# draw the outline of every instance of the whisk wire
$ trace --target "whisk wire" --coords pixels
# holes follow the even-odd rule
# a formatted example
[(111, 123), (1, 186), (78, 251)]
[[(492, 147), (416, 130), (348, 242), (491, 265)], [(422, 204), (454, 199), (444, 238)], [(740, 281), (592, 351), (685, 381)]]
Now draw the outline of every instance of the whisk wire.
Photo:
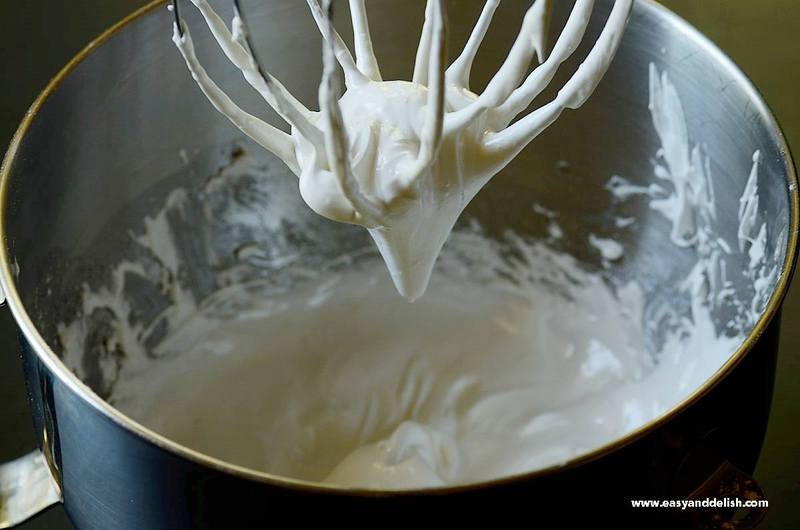
[(242, 29), (242, 38), (254, 63), (258, 73), (264, 80), (268, 82), (268, 76), (267, 76), (250, 37), (249, 25), (242, 9), (240, 0), (232, 0), (235, 16), (241, 21)]
[(172, 9), (175, 20), (175, 24), (178, 31), (179, 36), (183, 38), (183, 30), (181, 17), (180, 13), (179, 0), (172, 0)]

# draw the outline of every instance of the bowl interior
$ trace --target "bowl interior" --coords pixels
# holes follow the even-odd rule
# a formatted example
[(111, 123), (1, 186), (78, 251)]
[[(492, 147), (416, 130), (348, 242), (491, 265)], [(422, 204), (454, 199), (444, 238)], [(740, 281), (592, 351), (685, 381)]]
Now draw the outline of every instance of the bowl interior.
[[(8, 258), (15, 271), (14, 287), (43, 340), (101, 397), (111, 400), (130, 343), (114, 339), (120, 327), (149, 331), (129, 338), (149, 352), (165, 337), (164, 313), (180, 305), (174, 286), (199, 305), (225, 288), (259, 280), (273, 289), (294, 288), (305, 281), (299, 270), (342, 271), (341, 257), (370, 247), (362, 229), (325, 221), (303, 206), (295, 179), (279, 162), (247, 141), (213, 110), (193, 83), (171, 41), (171, 16), (159, 7), (136, 19), (83, 59), (49, 95), (23, 137), (6, 171), (4, 223)], [(489, 184), (465, 212), (462, 226), (480, 225), (485, 238), (507, 244), (508, 231), (574, 258), (582, 271), (600, 276), (613, 290), (634, 280), (646, 294), (640, 320), (646, 350), (655, 357), (680, 320), (692, 317), (698, 288), (686, 288), (686, 279), (711, 252), (720, 252), (700, 283), (720, 302), (709, 309), (720, 344), (707, 368), (669, 400), (667, 410), (698, 389), (736, 351), (768, 305), (785, 270), (794, 217), (791, 163), (773, 119), (745, 78), (722, 54), (668, 11), (648, 1), (638, 1), (618, 57), (599, 89), (583, 109), (567, 113)], [(714, 218), (704, 221), (709, 236), (701, 243), (679, 246), (672, 241), (673, 223), (652, 203), (684, 193), (680, 179), (664, 179), (657, 167), (670, 167), (650, 109), (651, 69), (667, 75), (685, 115), (688, 138), (683, 147), (712, 182)], [(280, 0), (252, 4), (249, 20), (264, 61), (297, 97), (314, 109), (320, 70), (320, 38), (302, 2)], [(423, 2), (370, 2), (376, 50), (386, 78), (409, 78), (424, 8)], [(196, 13), (188, 13), (199, 54), (217, 82), (247, 109), (277, 125), (284, 126), (247, 87), (217, 48)], [(483, 87), (507, 52), (524, 11), (523, 1), (502, 6), (480, 54), (473, 78), (474, 87)], [(467, 36), (483, 2), (462, 0), (449, 3), (451, 57)], [(760, 154), (755, 181), (758, 190), (751, 239), (740, 244), (740, 201), (751, 176), (755, 152)], [(586, 42), (552, 84), (560, 87), (598, 34), (612, 2), (600, 2)], [(175, 248), (164, 254), (141, 242), (159, 222), (174, 235)], [(590, 236), (617, 241), (625, 249), (622, 259), (610, 259), (588, 242)], [(62, 329), (79, 321), (83, 338), (79, 353), (68, 353)], [(267, 227), (258, 212), (291, 212), (290, 221)], [(252, 169), (227, 180), (226, 171), (243, 163)], [(554, 17), (565, 21), (571, 3), (559, 2)], [(86, 293), (106, 293), (100, 305), (86, 303)], [(763, 226), (763, 252), (754, 258), (753, 247)], [(233, 203), (254, 215), (226, 216)], [(340, 27), (347, 28), (346, 10), (338, 10)], [(166, 254), (178, 257), (181, 265), (171, 268)], [(692, 215), (707, 216), (707, 206), (699, 205)], [(628, 195), (618, 187), (621, 176), (630, 186)], [(538, 105), (555, 94), (552, 90), (537, 100)], [(123, 313), (113, 300), (127, 300)]]

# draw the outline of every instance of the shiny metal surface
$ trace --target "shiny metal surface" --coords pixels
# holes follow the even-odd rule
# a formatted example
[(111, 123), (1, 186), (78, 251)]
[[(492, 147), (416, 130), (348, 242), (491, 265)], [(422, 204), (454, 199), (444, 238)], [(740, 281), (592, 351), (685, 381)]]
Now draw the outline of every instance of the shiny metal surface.
[[(163, 13), (151, 13), (116, 37), (78, 67), (39, 110), (7, 172), (27, 176), (5, 187), (7, 229), (10, 256), (20, 263), (19, 291), (11, 302), (25, 333), (38, 349), (47, 349), (41, 336), (56, 316), (36, 298), (37, 281), (47, 272), (66, 270), (70, 260), (90, 249), (107, 222), (164, 176), (180, 172), (180, 162), (174, 153), (185, 147), (204, 149), (233, 140), (232, 131), (219, 125), (219, 120), (190, 89), (166, 43), (157, 38), (166, 30)], [(570, 116), (503, 176), (502, 183), (488, 190), (486, 199), (475, 206), (475, 214), (504, 227), (525, 204), (513, 202), (514, 197), (542, 197), (546, 206), (586, 213), (576, 217), (576, 223), (598, 226), (605, 206), (584, 190), (599, 189), (610, 171), (646, 175), (655, 140), (647, 125), (643, 86), (648, 61), (677, 67), (673, 77), (683, 93), (695, 94), (689, 103), (692, 124), (710, 141), (717, 174), (738, 176), (756, 147), (766, 152), (766, 182), (787, 184), (770, 186), (766, 200), (774, 230), (791, 217), (796, 225), (796, 194), (787, 192), (792, 170), (781, 137), (750, 86), (715, 49), (650, 3), (641, 2), (621, 56), (603, 87), (587, 110)], [(275, 2), (260, 15), (265, 20), (297, 20), (297, 27), (276, 27), (260, 45), (271, 50), (271, 67), (291, 86), (306, 92), (305, 102), (313, 101), (318, 60), (318, 43), (305, 44), (295, 36), (312, 33), (303, 16), (292, 16), (294, 4)], [(44, 366), (58, 374), (69, 391), (79, 392), (99, 411), (159, 445), (211, 466), (225, 466), (191, 454), (128, 422), (67, 375), (57, 361), (43, 352)], [(392, 37), (404, 40), (401, 27), (411, 33), (420, 14), (402, 9), (385, 15), (393, 24), (384, 32), (386, 43)], [(641, 250), (628, 265), (633, 270), (649, 266), (657, 270), (664, 265), (648, 261), (659, 248), (648, 248), (647, 238), (628, 242)], [(378, 48), (378, 54), (398, 65), (407, 65), (414, 50)], [(234, 93), (244, 95), (218, 56), (211, 69)], [(551, 173), (556, 161), (570, 159), (574, 174), (566, 185), (563, 176)], [(510, 36), (499, 33), (487, 53), (497, 60), (507, 47)], [(741, 185), (721, 188), (722, 201), (733, 205)], [(772, 317), (789, 280), (785, 277), (768, 311)], [(51, 136), (42, 124), (57, 123), (70, 134)], [(577, 139), (587, 150), (578, 160), (568, 147)], [(766, 317), (738, 357), (754, 345), (755, 337), (766, 329)], [(170, 115), (160, 107), (166, 100), (179, 102)], [(581, 123), (604, 124), (605, 132), (596, 137), (597, 130)], [(501, 200), (509, 209), (497, 213), (491, 205)], [(293, 69), (293, 64), (315, 64), (315, 68)], [(290, 62), (282, 52), (290, 48), (295, 52)], [(258, 479), (260, 475), (240, 470), (244, 477)], [(793, 240), (786, 259), (788, 267), (793, 257)], [(124, 72), (114, 71), (115, 64), (128, 65)], [(573, 241), (579, 255), (584, 242)], [(715, 105), (707, 105), (709, 93), (714, 95)], [(530, 174), (551, 175), (535, 181)], [(188, 138), (181, 127), (197, 132)], [(86, 197), (92, 197), (92, 208), (86, 209)], [(518, 19), (518, 14), (510, 13), (508, 23)], [(627, 157), (620, 157), (620, 146), (625, 146)], [(51, 153), (48, 157), (33, 156), (40, 151)], [(23, 314), (20, 303), (25, 303), (29, 314)], [(207, 41), (205, 50), (215, 57)], [(453, 21), (456, 28), (469, 26)], [(657, 25), (647, 17), (658, 17)]]

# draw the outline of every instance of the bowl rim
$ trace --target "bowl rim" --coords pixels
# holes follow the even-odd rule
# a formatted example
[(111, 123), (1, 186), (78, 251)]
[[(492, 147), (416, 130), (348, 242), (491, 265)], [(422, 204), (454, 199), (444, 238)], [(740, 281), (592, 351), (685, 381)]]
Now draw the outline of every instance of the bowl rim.
[(151, 0), (150, 2), (119, 21), (90, 42), (67, 63), (38, 96), (26, 114), (13, 137), (0, 167), (0, 284), (17, 325), (41, 361), (59, 380), (96, 410), (119, 426), (155, 446), (194, 463), (240, 478), (279, 487), (313, 493), (369, 497), (399, 497), (428, 495), (437, 496), (520, 483), (570, 470), (611, 454), (637, 441), (673, 419), (708, 393), (732, 371), (752, 349), (775, 316), (779, 313), (793, 276), (797, 259), (800, 228), (800, 201), (798, 197), (798, 178), (792, 156), (781, 127), (755, 85), (720, 48), (693, 26), (656, 0), (636, 0), (636, 8), (654, 11), (678, 31), (693, 40), (733, 76), (748, 95), (759, 115), (773, 131), (773, 140), (779, 149), (786, 170), (790, 207), (790, 226), (785, 257), (777, 283), (764, 311), (742, 344), (703, 384), (674, 406), (649, 422), (613, 441), (564, 462), (539, 469), (468, 484), (409, 490), (374, 490), (341, 486), (291, 478), (260, 471), (227, 462), (187, 447), (151, 430), (124, 414), (104, 400), (80, 380), (58, 357), (35, 327), (22, 302), (16, 286), (9, 254), (6, 217), (5, 213), (12, 170), (20, 145), (46, 102), (72, 72), (99, 47), (130, 25), (159, 8), (166, 7), (168, 0)]

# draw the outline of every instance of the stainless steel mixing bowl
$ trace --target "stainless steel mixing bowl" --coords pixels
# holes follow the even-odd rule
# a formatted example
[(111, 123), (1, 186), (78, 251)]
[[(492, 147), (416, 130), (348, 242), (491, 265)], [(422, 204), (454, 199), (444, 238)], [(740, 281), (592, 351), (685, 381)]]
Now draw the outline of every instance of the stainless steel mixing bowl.
[[(100, 378), (81, 381), (62, 364), (56, 325), (74, 315), (82, 283), (107, 281), (110, 265), (135, 251), (127, 232), (156, 210), (169, 190), (181, 185), (193, 191), (226, 160), (241, 135), (213, 110), (196, 88), (170, 40), (171, 18), (162, 2), (155, 2), (109, 30), (77, 56), (42, 93), (21, 125), (2, 166), (0, 280), (21, 332), (22, 356), (40, 448), (23, 459), (0, 467), (0, 529), (17, 523), (55, 502), (62, 502), (77, 527), (107, 529), (229, 527), (270, 521), (283, 512), (300, 521), (343, 514), (409, 514), (421, 506), (466, 514), (496, 502), (519, 510), (555, 509), (559, 502), (604, 503), (604, 513), (627, 518), (630, 497), (686, 496), (709, 484), (709, 476), (745, 477), (758, 455), (769, 405), (780, 309), (796, 259), (798, 224), (797, 180), (788, 149), (776, 122), (753, 86), (723, 53), (683, 21), (651, 0), (639, 0), (617, 59), (587, 107), (567, 114), (492, 182), (467, 211), (495, 235), (507, 228), (535, 237), (546, 234), (546, 220), (530, 214), (533, 201), (562, 213), (566, 237), (560, 244), (590, 268), (602, 269), (598, 257), (586, 247), (586, 233), (612, 233), (612, 203), (604, 185), (611, 174), (625, 174), (641, 184), (653, 180), (651, 160), (659, 145), (647, 108), (649, 63), (668, 71), (684, 101), (691, 136), (703, 142), (711, 159), (723, 238), (735, 240), (739, 202), (754, 150), (761, 150), (760, 207), (771, 236), (768, 247), (780, 268), (765, 309), (743, 343), (705, 384), (686, 395), (681, 404), (641, 429), (562, 466), (464, 487), (398, 493), (348, 490), (287, 479), (232, 465), (184, 447), (137, 424), (104, 400), (110, 383)], [(320, 71), (320, 41), (303, 1), (295, 0), (252, 2), (249, 19), (262, 57), (291, 90), (310, 106), (315, 100)], [(652, 296), (679, 297), (675, 285), (697, 258), (692, 251), (666, 244), (669, 225), (642, 201), (626, 206), (641, 222), (623, 239), (630, 252), (608, 274), (618, 279), (638, 278)], [(377, 50), (387, 78), (408, 78), (424, 7), (422, 2), (375, 0), (370, 2)], [(487, 80), (508, 49), (528, 2), (505, 3), (482, 51), (475, 84)], [(199, 53), (219, 83), (250, 110), (265, 110), (220, 53), (206, 31), (194, 32)], [(452, 48), (464, 40), (482, 2), (462, 0), (448, 2)], [(325, 224), (335, 245), (323, 248), (297, 246), (306, 256), (342, 252), (364, 237), (359, 228)], [(216, 289), (213, 263), (188, 259), (187, 282), (201, 299)], [(596, 36), (612, 3), (601, 0), (590, 33)], [(192, 233), (205, 230), (186, 221), (184, 257), (192, 256)], [(728, 261), (733, 269), (745, 269), (747, 256), (735, 252)], [(736, 295), (746, 300), (753, 287), (738, 277)], [(555, 18), (564, 19), (572, 2), (558, 2)], [(587, 509), (559, 512), (563, 520), (587, 515)], [(308, 212), (309, 223), (328, 223)], [(196, 14), (187, 13), (192, 24), (201, 24)], [(192, 154), (188, 166), (178, 153)]]

